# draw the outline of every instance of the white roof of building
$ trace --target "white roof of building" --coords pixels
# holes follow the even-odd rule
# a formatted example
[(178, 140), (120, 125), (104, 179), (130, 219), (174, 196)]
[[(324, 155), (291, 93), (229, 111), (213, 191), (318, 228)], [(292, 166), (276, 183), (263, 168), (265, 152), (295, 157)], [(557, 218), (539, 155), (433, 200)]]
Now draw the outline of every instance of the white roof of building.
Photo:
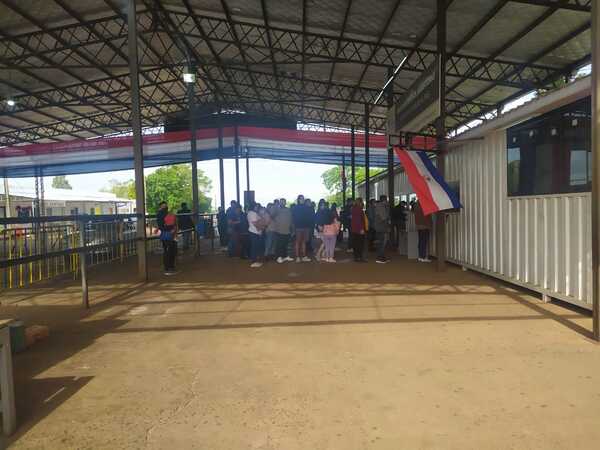
[[(102, 202), (132, 202), (135, 200), (119, 198), (115, 194), (108, 192), (104, 192), (84, 191), (80, 189), (60, 189), (49, 187), (44, 188), (44, 199), (55, 201), (79, 201)], [(22, 197), (36, 199), (35, 189), (21, 185), (9, 182), (9, 192), (11, 196), (18, 197)], [(0, 192), (4, 193), (4, 185), (0, 182)]]

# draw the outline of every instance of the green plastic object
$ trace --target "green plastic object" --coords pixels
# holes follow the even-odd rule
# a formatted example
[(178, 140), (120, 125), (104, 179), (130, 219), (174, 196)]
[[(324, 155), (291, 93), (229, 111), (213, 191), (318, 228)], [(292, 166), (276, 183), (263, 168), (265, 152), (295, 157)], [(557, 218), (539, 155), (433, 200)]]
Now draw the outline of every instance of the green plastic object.
[(12, 353), (17, 353), (25, 350), (26, 346), (26, 341), (25, 326), (23, 322), (18, 320), (10, 324), (9, 326), (11, 343)]

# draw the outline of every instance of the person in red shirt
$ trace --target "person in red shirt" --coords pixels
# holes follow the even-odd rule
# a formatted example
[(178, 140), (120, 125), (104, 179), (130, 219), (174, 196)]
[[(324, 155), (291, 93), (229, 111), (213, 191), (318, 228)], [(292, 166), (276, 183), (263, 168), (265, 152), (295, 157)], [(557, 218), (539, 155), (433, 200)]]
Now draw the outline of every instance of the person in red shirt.
[(362, 198), (358, 198), (355, 202), (351, 210), (351, 225), (352, 243), (355, 262), (366, 262), (363, 256), (364, 251), (365, 237), (368, 227), (366, 217), (364, 211), (364, 204)]

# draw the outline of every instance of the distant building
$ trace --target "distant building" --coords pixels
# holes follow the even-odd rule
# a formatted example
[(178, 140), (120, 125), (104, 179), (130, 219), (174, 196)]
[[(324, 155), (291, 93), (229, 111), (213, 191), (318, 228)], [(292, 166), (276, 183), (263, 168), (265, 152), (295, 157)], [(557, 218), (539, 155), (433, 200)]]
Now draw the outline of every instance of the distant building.
[[(42, 216), (56, 216), (89, 214), (93, 215), (110, 214), (126, 214), (135, 212), (135, 200), (118, 198), (115, 194), (106, 192), (87, 192), (79, 189), (75, 190), (46, 188), (44, 192), (44, 211), (40, 211)], [(10, 217), (17, 217), (19, 209), (21, 215), (33, 216), (35, 212), (36, 197), (34, 189), (18, 186), (9, 186)], [(6, 201), (2, 183), (0, 183), (0, 217), (7, 217), (6, 210)]]

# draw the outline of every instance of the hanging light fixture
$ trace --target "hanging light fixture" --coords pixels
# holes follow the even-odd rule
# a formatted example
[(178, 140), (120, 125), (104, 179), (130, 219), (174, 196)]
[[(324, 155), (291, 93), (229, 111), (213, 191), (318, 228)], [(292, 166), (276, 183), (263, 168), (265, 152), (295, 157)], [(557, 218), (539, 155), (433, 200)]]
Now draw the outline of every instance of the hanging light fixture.
[[(17, 104), (10, 94), (9, 92), (8, 94), (5, 101), (8, 106), (12, 108), (13, 107)], [(12, 79), (11, 81), (12, 76), (12, 72), (11, 70), (7, 70), (9, 85), (11, 85)]]
[(183, 81), (186, 83), (195, 83), (196, 79), (196, 74), (191, 70), (188, 68), (183, 74)]

